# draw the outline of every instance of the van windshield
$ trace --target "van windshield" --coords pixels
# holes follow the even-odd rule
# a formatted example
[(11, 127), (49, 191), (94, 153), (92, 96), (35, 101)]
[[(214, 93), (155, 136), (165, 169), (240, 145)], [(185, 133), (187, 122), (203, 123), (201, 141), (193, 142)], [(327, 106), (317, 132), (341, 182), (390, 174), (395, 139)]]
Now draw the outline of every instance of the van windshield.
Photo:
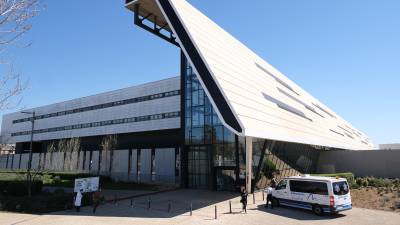
[(332, 183), (333, 187), (333, 191), (335, 195), (345, 195), (349, 193), (349, 189), (348, 185), (346, 181), (339, 181), (341, 182), (336, 182)]

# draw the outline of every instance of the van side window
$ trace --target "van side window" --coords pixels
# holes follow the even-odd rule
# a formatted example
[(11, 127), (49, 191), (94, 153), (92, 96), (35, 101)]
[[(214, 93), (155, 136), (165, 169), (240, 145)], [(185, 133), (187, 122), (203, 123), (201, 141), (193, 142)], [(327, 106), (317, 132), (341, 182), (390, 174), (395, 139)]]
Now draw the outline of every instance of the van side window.
[(328, 195), (328, 191), (327, 184), (323, 182), (306, 181), (302, 181), (290, 180), (290, 190), (293, 192), (298, 192), (314, 194), (323, 195)]
[(349, 193), (349, 188), (347, 182), (343, 181), (339, 182), (335, 182), (332, 184), (334, 193), (336, 195), (345, 195)]
[(286, 189), (287, 184), (287, 180), (283, 180), (279, 182), (275, 190), (279, 190)]

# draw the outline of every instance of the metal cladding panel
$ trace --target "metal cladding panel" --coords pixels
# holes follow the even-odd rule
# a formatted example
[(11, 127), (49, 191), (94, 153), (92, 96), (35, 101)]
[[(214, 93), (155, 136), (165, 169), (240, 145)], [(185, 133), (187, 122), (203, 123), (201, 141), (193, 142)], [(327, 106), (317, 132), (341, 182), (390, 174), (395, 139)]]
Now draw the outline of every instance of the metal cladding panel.
[[(172, 96), (149, 100), (145, 101), (86, 111), (35, 120), (35, 130), (67, 126), (118, 119), (165, 113), (181, 111), (180, 95)], [(144, 84), (90, 96), (44, 106), (25, 110), (28, 111), (35, 111), (37, 116), (71, 110), (119, 101), (162, 93), (180, 90), (180, 77), (171, 78)], [(137, 132), (180, 128), (180, 117), (143, 121), (132, 123), (125, 123), (77, 129), (56, 131), (52, 132), (35, 133), (34, 140), (37, 141), (78, 137)], [(29, 142), (31, 135), (12, 136), (12, 133), (27, 131), (31, 131), (31, 122), (27, 122), (13, 123), (14, 120), (30, 117), (28, 115), (18, 112), (9, 114), (3, 116), (1, 134), (3, 143)]]
[[(198, 73), (204, 70), (198, 66), (196, 55), (200, 54), (202, 62), (206, 67), (216, 85), (241, 128), (236, 130), (233, 126), (229, 127), (240, 135), (330, 147), (355, 150), (366, 149), (372, 149), (373, 146), (368, 137), (353, 127), (347, 122), (276, 69), (191, 5), (186, 0), (157, 0), (159, 5), (173, 30), (183, 51), (194, 66)], [(215, 107), (218, 108), (216, 98), (209, 92), (215, 92), (215, 87), (200, 74), (198, 77)], [(219, 116), (224, 123), (229, 126), (224, 119), (224, 112), (220, 110)], [(195, 45), (195, 49), (189, 49), (190, 45)], [(187, 44), (187, 36), (191, 44)]]

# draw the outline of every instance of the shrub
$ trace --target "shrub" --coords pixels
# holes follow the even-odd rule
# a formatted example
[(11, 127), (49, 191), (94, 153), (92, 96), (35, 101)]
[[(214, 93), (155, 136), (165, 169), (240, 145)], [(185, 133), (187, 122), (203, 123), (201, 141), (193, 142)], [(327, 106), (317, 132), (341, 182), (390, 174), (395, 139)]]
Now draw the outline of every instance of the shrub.
[(368, 186), (379, 188), (377, 187), (388, 187), (392, 186), (392, 181), (390, 179), (386, 179), (371, 177), (367, 177), (368, 182)]
[(353, 187), (356, 183), (354, 176), (354, 174), (349, 172), (345, 173), (341, 173), (327, 174), (314, 174), (311, 176), (318, 176), (333, 177), (337, 177), (346, 178), (350, 186)]
[[(6, 180), (2, 180), (4, 181), (0, 181), (0, 194), (4, 195), (19, 196), (23, 196), (28, 194), (27, 183), (26, 181)], [(33, 180), (31, 186), (31, 191), (32, 195), (33, 195), (41, 193), (43, 185), (42, 181), (38, 180)]]
[(368, 179), (364, 178), (363, 180), (362, 178), (362, 186), (367, 187), (369, 186), (369, 182)]
[(72, 194), (64, 194), (62, 195), (47, 195), (33, 196), (30, 198), (26, 197), (14, 196), (0, 196), (0, 205), (2, 206), (2, 210), (9, 211), (17, 212), (34, 213), (44, 213), (48, 212), (64, 210), (72, 207), (73, 199)]
[(273, 177), (273, 171), (274, 173), (276, 171), (276, 167), (274, 163), (268, 159), (264, 159), (264, 165), (262, 170), (263, 174), (265, 174), (266, 177), (270, 179)]

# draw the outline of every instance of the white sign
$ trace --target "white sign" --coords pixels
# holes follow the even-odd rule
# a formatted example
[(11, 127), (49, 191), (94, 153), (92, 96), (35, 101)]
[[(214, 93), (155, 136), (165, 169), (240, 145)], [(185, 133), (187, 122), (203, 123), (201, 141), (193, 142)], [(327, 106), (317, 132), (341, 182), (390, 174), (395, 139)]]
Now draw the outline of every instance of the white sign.
[(99, 177), (89, 177), (87, 178), (75, 179), (74, 192), (78, 192), (78, 191), (82, 190), (83, 193), (89, 192), (93, 192), (98, 190), (99, 186)]

